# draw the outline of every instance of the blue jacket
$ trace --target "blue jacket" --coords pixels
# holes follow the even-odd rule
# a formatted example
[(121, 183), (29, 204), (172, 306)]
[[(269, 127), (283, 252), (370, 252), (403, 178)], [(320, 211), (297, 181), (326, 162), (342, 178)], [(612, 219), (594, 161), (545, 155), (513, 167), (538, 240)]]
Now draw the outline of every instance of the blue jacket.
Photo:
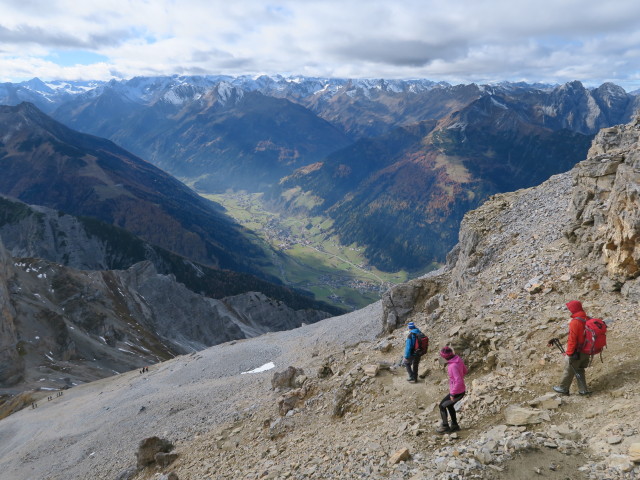
[(404, 358), (409, 358), (413, 355), (413, 351), (417, 334), (422, 333), (418, 328), (410, 329), (410, 334), (409, 334), (405, 343), (405, 347)]

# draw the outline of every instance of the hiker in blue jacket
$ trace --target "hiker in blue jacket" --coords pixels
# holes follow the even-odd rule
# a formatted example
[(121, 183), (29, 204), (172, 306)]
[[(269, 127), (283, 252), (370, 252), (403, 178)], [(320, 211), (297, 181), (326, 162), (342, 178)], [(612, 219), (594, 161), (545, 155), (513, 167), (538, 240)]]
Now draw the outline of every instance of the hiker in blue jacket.
[(409, 333), (405, 343), (404, 359), (403, 362), (407, 370), (409, 376), (407, 380), (412, 383), (417, 383), (418, 369), (421, 356), (414, 353), (414, 348), (417, 335), (422, 333), (415, 325), (413, 322), (409, 322), (408, 327)]

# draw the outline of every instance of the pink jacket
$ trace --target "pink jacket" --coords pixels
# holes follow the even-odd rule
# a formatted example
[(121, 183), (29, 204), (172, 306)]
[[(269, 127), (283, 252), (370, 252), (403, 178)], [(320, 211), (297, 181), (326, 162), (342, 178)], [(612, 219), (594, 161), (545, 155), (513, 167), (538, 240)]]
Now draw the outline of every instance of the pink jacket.
[(466, 391), (466, 387), (464, 381), (464, 377), (468, 370), (462, 359), (456, 355), (448, 361), (447, 368), (449, 379), (449, 390), (451, 395), (456, 395)]

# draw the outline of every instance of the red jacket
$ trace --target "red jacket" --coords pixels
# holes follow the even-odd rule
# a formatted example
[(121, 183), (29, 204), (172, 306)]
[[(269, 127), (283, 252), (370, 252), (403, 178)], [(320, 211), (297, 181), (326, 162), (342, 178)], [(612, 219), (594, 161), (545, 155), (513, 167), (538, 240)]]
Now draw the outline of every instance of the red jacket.
[(572, 318), (569, 324), (569, 333), (567, 341), (566, 354), (569, 356), (580, 350), (585, 340), (585, 322), (588, 317), (584, 311), (580, 301), (569, 301), (566, 305), (570, 312)]

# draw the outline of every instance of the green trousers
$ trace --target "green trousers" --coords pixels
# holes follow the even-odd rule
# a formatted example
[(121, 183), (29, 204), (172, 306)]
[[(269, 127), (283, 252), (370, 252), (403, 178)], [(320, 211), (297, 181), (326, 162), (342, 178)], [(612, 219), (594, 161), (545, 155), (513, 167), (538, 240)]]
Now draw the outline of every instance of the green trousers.
[(568, 392), (575, 376), (579, 391), (588, 391), (586, 380), (585, 370), (589, 365), (591, 358), (589, 354), (580, 353), (578, 358), (574, 359), (568, 357), (565, 366), (560, 386)]

